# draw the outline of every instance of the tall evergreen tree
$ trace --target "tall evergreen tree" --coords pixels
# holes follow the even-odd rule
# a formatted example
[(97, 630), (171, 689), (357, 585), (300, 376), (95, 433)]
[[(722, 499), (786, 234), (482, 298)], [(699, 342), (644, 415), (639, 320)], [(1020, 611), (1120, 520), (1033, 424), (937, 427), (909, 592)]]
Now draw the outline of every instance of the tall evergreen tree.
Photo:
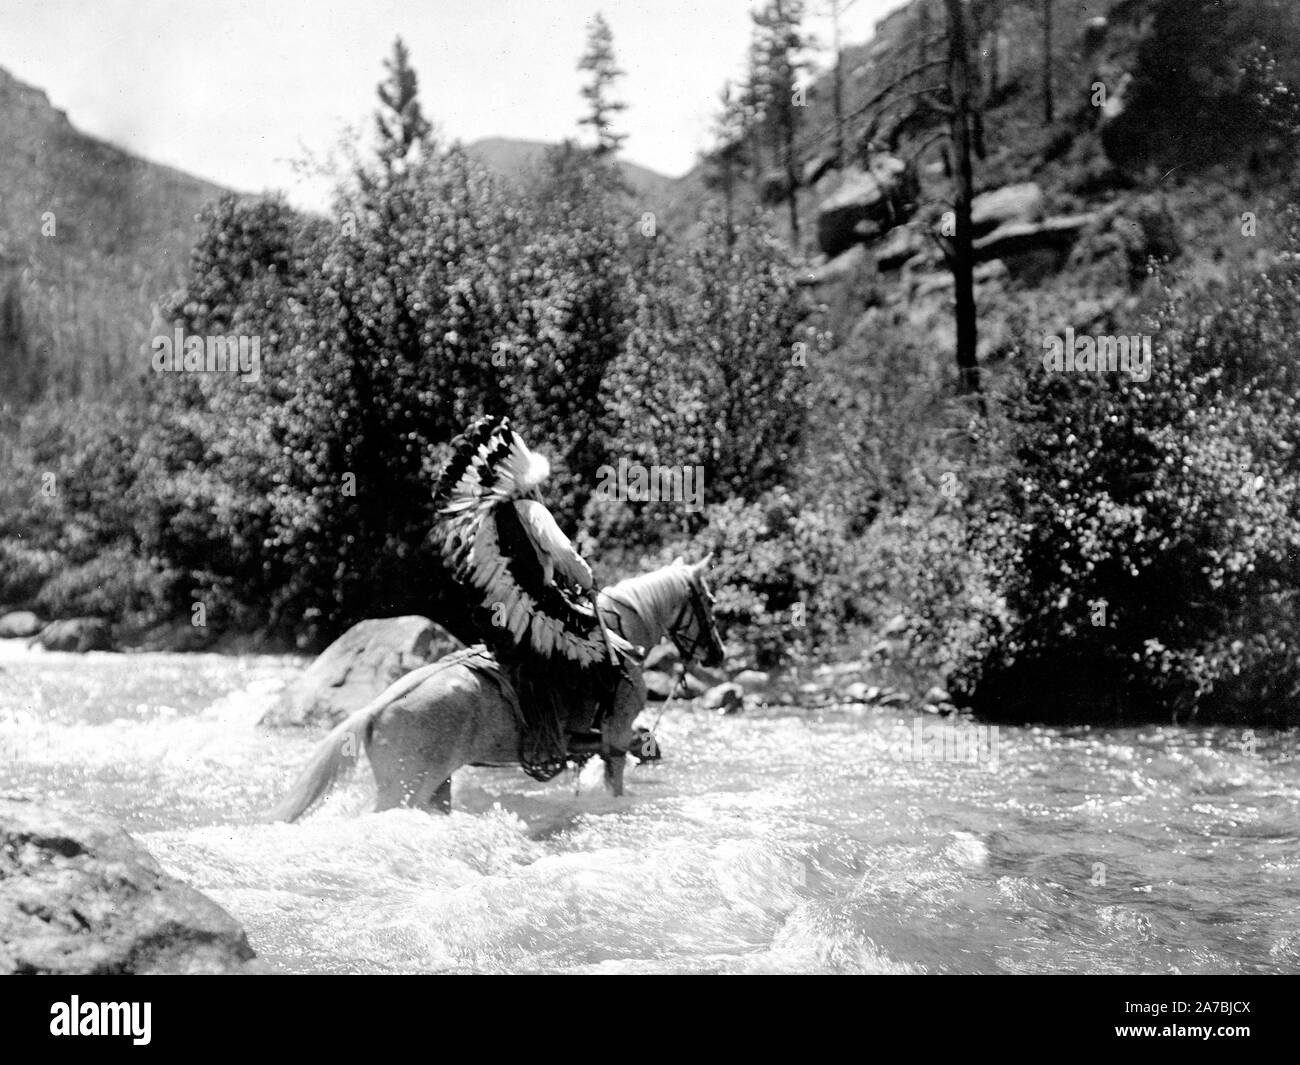
[(409, 51), (399, 36), (395, 39), (392, 57), (383, 61), (389, 77), (376, 88), (381, 107), (375, 116), (379, 139), (377, 153), (386, 173), (391, 174), (402, 167), (413, 149), (425, 144), (431, 132), (431, 124), (424, 118), (419, 101), (417, 76), (409, 61)]
[(578, 63), (578, 69), (591, 75), (590, 81), (579, 90), (588, 107), (588, 113), (579, 119), (580, 125), (591, 126), (596, 139), (595, 154), (599, 157), (615, 154), (628, 135), (612, 130), (611, 123), (613, 116), (626, 109), (626, 104), (611, 98), (610, 93), (614, 83), (624, 72), (618, 67), (614, 51), (612, 32), (603, 15), (598, 12), (594, 17), (589, 31), (586, 50)]
[(705, 182), (722, 193), (724, 206), (724, 231), (726, 242), (730, 247), (735, 235), (735, 210), (736, 184), (746, 156), (746, 115), (743, 103), (727, 82), (720, 96), (720, 107), (715, 117), (713, 130), (718, 144), (705, 159), (706, 165)]
[(763, 6), (751, 14), (754, 24), (764, 109), (772, 142), (783, 172), (783, 196), (787, 205), (793, 242), (797, 248), (799, 237), (797, 194), (799, 179), (795, 141), (803, 110), (803, 102), (796, 78), (807, 63), (804, 53), (809, 43), (801, 27), (804, 14), (804, 0), (768, 0)]

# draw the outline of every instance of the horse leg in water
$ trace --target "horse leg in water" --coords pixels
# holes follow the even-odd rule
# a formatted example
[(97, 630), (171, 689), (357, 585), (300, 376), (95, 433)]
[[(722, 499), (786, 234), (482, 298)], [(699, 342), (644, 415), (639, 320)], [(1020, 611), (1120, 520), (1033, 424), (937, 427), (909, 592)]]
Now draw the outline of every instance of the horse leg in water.
[(640, 671), (636, 670), (629, 676), (625, 674), (615, 692), (612, 708), (602, 725), (601, 757), (604, 763), (604, 779), (606, 787), (618, 798), (624, 794), (624, 774), (627, 752), (633, 737), (633, 723), (646, 705), (647, 695), (646, 685)]
[(453, 665), (436, 673), (383, 708), (375, 717), (367, 750), (378, 790), (377, 811), (406, 805), (427, 811), (451, 811), (451, 775), (466, 764), (512, 764), (517, 762), (518, 726), (513, 708), (505, 701), (496, 685), (471, 668)]

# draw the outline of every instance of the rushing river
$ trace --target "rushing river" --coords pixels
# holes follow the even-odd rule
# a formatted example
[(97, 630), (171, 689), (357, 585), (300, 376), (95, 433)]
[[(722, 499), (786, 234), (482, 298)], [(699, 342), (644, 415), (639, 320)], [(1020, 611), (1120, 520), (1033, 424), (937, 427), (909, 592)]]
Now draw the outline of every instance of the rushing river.
[(1295, 734), (1187, 728), (938, 730), (946, 723), (898, 711), (767, 711), (731, 718), (672, 708), (659, 724), (664, 763), (628, 768), (628, 796), (615, 801), (601, 790), (599, 763), (540, 785), (517, 771), (479, 769), (458, 773), (450, 818), (404, 811), (370, 814), (374, 785), (365, 766), (299, 826), (258, 823), (301, 767), (320, 734), (259, 730), (254, 722), (301, 662), (271, 657), (27, 653), (10, 642), (0, 648), (0, 789), (65, 799), (120, 820), (171, 871), (217, 900), (242, 922), (257, 953), (273, 968), (299, 972), (1300, 972), (1300, 765)]

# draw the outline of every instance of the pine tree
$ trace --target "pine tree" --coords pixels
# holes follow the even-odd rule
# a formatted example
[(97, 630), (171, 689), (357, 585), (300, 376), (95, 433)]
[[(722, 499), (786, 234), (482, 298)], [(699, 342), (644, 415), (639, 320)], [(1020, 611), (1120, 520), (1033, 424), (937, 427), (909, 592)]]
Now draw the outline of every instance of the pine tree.
[(798, 74), (806, 65), (804, 53), (810, 43), (801, 28), (804, 12), (804, 0), (768, 0), (765, 5), (751, 14), (755, 30), (758, 84), (762, 90), (762, 102), (774, 149), (783, 171), (783, 196), (787, 204), (793, 243), (797, 248), (799, 239), (799, 222), (797, 204), (799, 177), (795, 141), (803, 110), (802, 90), (797, 85)]
[(600, 157), (615, 154), (628, 135), (612, 131), (611, 122), (614, 115), (626, 109), (626, 104), (609, 98), (613, 83), (625, 73), (617, 66), (611, 29), (602, 14), (598, 13), (593, 18), (587, 41), (587, 47), (578, 64), (578, 69), (591, 75), (591, 81), (581, 88), (580, 92), (590, 111), (579, 120), (579, 124), (591, 126), (596, 137), (595, 156)]
[(399, 36), (395, 40), (392, 58), (383, 61), (389, 77), (376, 88), (381, 107), (376, 116), (379, 141), (377, 153), (386, 173), (391, 175), (404, 164), (412, 149), (425, 144), (431, 132), (431, 126), (424, 117), (419, 103), (417, 76), (409, 61), (409, 52)]
[(746, 112), (742, 99), (733, 92), (731, 84), (727, 81), (720, 96), (720, 107), (715, 116), (713, 130), (717, 143), (713, 151), (706, 156), (705, 184), (722, 192), (724, 207), (724, 236), (729, 247), (733, 242), (735, 235), (735, 199), (737, 179), (745, 161), (747, 143)]

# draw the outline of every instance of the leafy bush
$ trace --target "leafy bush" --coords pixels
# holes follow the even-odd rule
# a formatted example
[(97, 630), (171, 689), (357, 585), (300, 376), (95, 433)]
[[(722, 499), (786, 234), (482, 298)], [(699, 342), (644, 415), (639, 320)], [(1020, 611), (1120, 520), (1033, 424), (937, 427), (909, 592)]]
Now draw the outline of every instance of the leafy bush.
[(1154, 364), (1150, 381), (1137, 382), (1125, 374), (1051, 374), (1036, 366), (1038, 352), (985, 445), (1008, 465), (1001, 489), (978, 504), (970, 523), (971, 550), (988, 563), (992, 588), (1005, 599), (1006, 617), (987, 615), (956, 676), (956, 688), (969, 705), (994, 716), (1143, 718), (1171, 713), (1294, 717), (1300, 709), (1300, 635), (1296, 618), (1300, 577), (1294, 561), (1300, 548), (1300, 416), (1295, 405), (1293, 339), (1300, 306), (1300, 271), (1290, 262), (1229, 285), (1162, 306), (1154, 320)]
[(706, 508), (707, 526), (695, 536), (672, 543), (662, 553), (664, 562), (677, 553), (696, 560), (712, 550), (714, 558), (710, 573), (720, 628), (728, 640), (739, 642), (761, 668), (770, 668), (798, 656), (830, 651), (844, 641), (846, 625), (856, 620), (853, 564), (855, 553), (843, 514), (812, 504), (777, 486), (751, 502), (736, 498)]
[(794, 263), (757, 217), (739, 228), (730, 242), (722, 220), (711, 216), (697, 241), (680, 253), (670, 248), (647, 264), (633, 301), (633, 321), (627, 342), (604, 385), (619, 453), (636, 462), (703, 466), (711, 497), (752, 500), (788, 478), (801, 456), (806, 433), (813, 370), (826, 338), (812, 325), (807, 301), (794, 284)]

